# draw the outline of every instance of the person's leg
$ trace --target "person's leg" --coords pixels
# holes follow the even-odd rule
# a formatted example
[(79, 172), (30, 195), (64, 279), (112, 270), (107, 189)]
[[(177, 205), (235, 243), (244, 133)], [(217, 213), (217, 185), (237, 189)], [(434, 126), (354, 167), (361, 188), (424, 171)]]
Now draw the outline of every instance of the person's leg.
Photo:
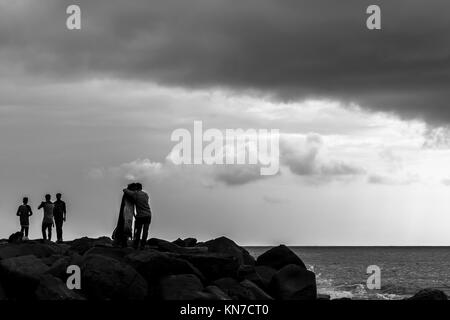
[(51, 241), (52, 237), (52, 224), (48, 224), (48, 240)]
[(138, 248), (143, 225), (141, 219), (137, 218), (136, 217), (135, 224), (135, 230), (133, 246), (136, 250)]
[(46, 228), (47, 228), (46, 224), (43, 223), (42, 226), (42, 234), (43, 240), (46, 240), (47, 239), (46, 234)]
[(141, 240), (141, 245), (140, 243), (141, 248), (143, 248), (145, 247), (148, 236), (148, 234), (150, 223), (151, 222), (147, 221), (143, 224), (143, 232)]
[(28, 237), (29, 231), (29, 227), (27, 226), (25, 227), (24, 228), (24, 233), (25, 237), (29, 238)]
[(62, 242), (62, 228), (63, 222), (62, 220), (59, 220), (55, 221), (55, 223), (57, 236), (57, 240), (58, 242)]

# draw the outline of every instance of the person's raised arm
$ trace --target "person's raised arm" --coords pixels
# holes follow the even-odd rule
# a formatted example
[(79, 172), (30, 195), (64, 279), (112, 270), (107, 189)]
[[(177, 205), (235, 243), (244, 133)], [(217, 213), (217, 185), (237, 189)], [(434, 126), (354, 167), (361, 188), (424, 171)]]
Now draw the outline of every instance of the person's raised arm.
[(38, 210), (42, 208), (43, 208), (44, 202), (41, 202), (41, 203), (38, 208)]
[(123, 189), (124, 194), (128, 197), (134, 201), (136, 198), (136, 192), (128, 189), (126, 188), (127, 189)]

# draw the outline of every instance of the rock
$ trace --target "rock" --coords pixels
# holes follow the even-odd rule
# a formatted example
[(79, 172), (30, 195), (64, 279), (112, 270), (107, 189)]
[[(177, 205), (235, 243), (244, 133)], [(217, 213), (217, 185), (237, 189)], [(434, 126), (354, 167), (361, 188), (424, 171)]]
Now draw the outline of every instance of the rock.
[(164, 300), (195, 300), (199, 299), (204, 300), (204, 295), (200, 292), (203, 290), (203, 286), (201, 282), (195, 275), (191, 274), (183, 274), (179, 275), (173, 275), (167, 276), (162, 278), (159, 284), (159, 292), (158, 297)]
[(18, 243), (22, 242), (23, 238), (23, 233), (21, 232), (17, 232), (12, 234), (11, 234), (8, 240), (8, 243)]
[(74, 291), (68, 289), (66, 283), (55, 277), (49, 274), (45, 274), (40, 277), (40, 281), (38, 286), (35, 292), (36, 299), (41, 300), (84, 300), (84, 298)]
[(212, 294), (214, 298), (214, 300), (231, 300), (231, 298), (224, 292), (219, 287), (212, 285), (205, 287), (205, 291)]
[(111, 247), (113, 246), (113, 242), (110, 238), (106, 237), (101, 237), (96, 239), (85, 237), (66, 243), (69, 245), (71, 251), (74, 251), (82, 255), (87, 251), (92, 248), (98, 246), (107, 247)]
[(133, 253), (135, 250), (129, 247), (130, 248), (109, 247), (99, 246), (95, 246), (87, 250), (84, 254), (84, 256), (91, 255), (101, 255), (103, 256), (112, 258), (120, 261), (124, 261), (126, 255)]
[(50, 243), (42, 243), (30, 241), (21, 243), (4, 245), (0, 247), (0, 260), (16, 257), (31, 255), (33, 255), (38, 258), (49, 257), (53, 255), (61, 255), (65, 253), (65, 250), (59, 247), (58, 245)]
[(186, 238), (183, 240), (185, 245), (183, 246), (186, 247), (193, 247), (197, 245), (197, 239), (193, 238)]
[(331, 300), (331, 296), (327, 294), (317, 294), (317, 300)]
[(257, 258), (256, 265), (261, 266), (261, 265), (270, 267), (278, 270), (282, 268), (287, 265), (292, 264), (297, 265), (301, 267), (306, 270), (306, 266), (298, 256), (294, 252), (284, 245), (280, 245), (280, 246), (272, 248), (261, 255)]
[(180, 238), (176, 239), (178, 240), (173, 241), (173, 244), (175, 244), (179, 246), (180, 247), (195, 247), (197, 243), (197, 239), (193, 238), (185, 238), (184, 240)]
[(147, 282), (152, 283), (160, 279), (161, 277), (169, 275), (186, 274), (195, 274), (201, 281), (205, 281), (205, 278), (199, 270), (186, 260), (174, 257), (162, 252), (151, 250), (145, 250), (143, 251), (137, 251), (127, 255), (125, 261), (137, 270), (144, 278)]
[(157, 248), (157, 250), (164, 252), (180, 253), (184, 252), (182, 247), (179, 246), (175, 244), (165, 240), (154, 238), (152, 238), (147, 241), (147, 245), (153, 247)]
[(64, 257), (63, 255), (59, 254), (55, 255), (52, 255), (48, 257), (42, 258), (41, 257), (41, 261), (45, 263), (48, 266), (50, 266), (54, 264), (55, 262)]
[(255, 272), (251, 274), (246, 275), (245, 278), (246, 279), (251, 281), (257, 285), (261, 288), (267, 291), (270, 289), (270, 283), (273, 277), (277, 271), (274, 269), (270, 267), (264, 266), (257, 266), (254, 268)]
[(256, 271), (254, 266), (250, 265), (240, 265), (237, 271), (237, 277), (239, 280), (243, 280), (247, 277), (255, 273)]
[(185, 246), (184, 241), (180, 238), (179, 238), (174, 241), (172, 243), (178, 246), (183, 247)]
[(237, 258), (239, 264), (255, 265), (255, 259), (249, 254), (247, 250), (239, 246), (233, 241), (225, 237), (221, 237), (205, 242), (203, 245), (207, 247), (209, 252), (220, 253), (233, 256)]
[(413, 296), (407, 299), (408, 300), (448, 300), (447, 296), (443, 291), (435, 289), (430, 288), (426, 288), (419, 291)]
[(39, 277), (47, 271), (48, 271), (49, 267), (36, 257), (32, 255), (24, 256), (11, 258), (0, 261), (0, 280), (4, 287), (8, 296), (11, 297), (21, 299), (34, 299), (34, 292), (39, 284)]
[(253, 294), (253, 290), (243, 286), (236, 280), (228, 277), (229, 278), (222, 278), (217, 280), (212, 283), (224, 291), (223, 292), (234, 300), (256, 300), (256, 296)]
[(171, 254), (172, 256), (183, 259), (189, 262), (197, 268), (204, 276), (207, 280), (212, 281), (221, 278), (226, 277), (230, 277), (235, 278), (237, 275), (237, 271), (239, 267), (239, 263), (235, 257), (217, 253), (201, 253), (199, 254)]
[(68, 256), (63, 256), (58, 260), (53, 263), (49, 268), (49, 269), (46, 273), (58, 278), (64, 281), (64, 283), (67, 279), (69, 275), (67, 273), (67, 269), (70, 264), (71, 266), (71, 260), (72, 258)]
[(256, 300), (273, 300), (273, 298), (263, 290), (255, 284), (252, 282), (248, 280), (245, 280), (240, 283), (242, 287), (246, 288), (251, 291), (254, 296)]
[(134, 268), (115, 259), (98, 255), (87, 255), (83, 260), (81, 266), (82, 282), (82, 291), (88, 299), (101, 300), (141, 300), (145, 298), (148, 290), (146, 281)]
[(205, 247), (185, 247), (179, 246), (171, 242), (164, 240), (155, 238), (151, 238), (153, 239), (148, 240), (147, 245), (156, 250), (163, 252), (176, 253), (181, 254), (202, 253), (206, 252), (209, 250)]
[(276, 299), (289, 300), (315, 300), (317, 297), (316, 281), (314, 273), (299, 266), (294, 264), (290, 264), (279, 270), (273, 277), (270, 284), (270, 290)]

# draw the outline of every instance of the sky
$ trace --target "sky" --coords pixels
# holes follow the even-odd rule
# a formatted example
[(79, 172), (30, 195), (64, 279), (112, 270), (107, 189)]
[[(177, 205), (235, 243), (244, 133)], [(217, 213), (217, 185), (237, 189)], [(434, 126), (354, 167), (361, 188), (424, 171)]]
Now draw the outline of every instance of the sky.
[[(449, 1), (418, 1), (246, 0), (58, 1), (0, 0), (0, 238), (6, 238), (20, 227), (15, 214), (23, 196), (28, 196), (34, 213), (31, 220), (30, 238), (39, 238), (42, 215), (37, 209), (45, 194), (61, 192), (68, 207), (68, 220), (65, 226), (65, 238), (110, 236), (116, 223), (123, 188), (131, 181), (141, 181), (149, 193), (153, 215), (150, 236), (172, 240), (182, 236), (205, 240), (224, 235), (244, 245), (450, 245), (450, 107), (450, 38)], [(192, 132), (195, 121), (201, 121), (206, 129), (278, 129), (280, 133), (280, 171), (274, 176), (261, 176), (257, 167), (250, 165), (175, 165), (170, 155), (175, 144), (170, 138), (175, 129), (183, 128)], [(81, 7), (82, 30), (66, 29), (66, 6), (76, 3)], [(372, 3), (381, 7), (382, 30), (368, 30), (366, 9)]]

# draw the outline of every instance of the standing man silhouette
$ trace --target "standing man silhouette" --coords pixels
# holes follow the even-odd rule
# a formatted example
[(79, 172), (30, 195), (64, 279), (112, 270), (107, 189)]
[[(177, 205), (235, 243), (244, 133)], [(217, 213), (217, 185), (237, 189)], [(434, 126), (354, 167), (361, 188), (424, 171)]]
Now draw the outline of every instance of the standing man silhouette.
[(23, 235), (23, 240), (28, 240), (29, 226), (29, 217), (33, 214), (30, 205), (28, 205), (28, 198), (24, 196), (23, 200), (23, 204), (18, 207), (17, 214), (20, 218), (21, 231)]
[(61, 192), (56, 194), (56, 198), (57, 200), (52, 204), (54, 205), (53, 214), (56, 228), (57, 238), (57, 242), (62, 244), (63, 240), (63, 224), (66, 220), (66, 206), (65, 202), (61, 200), (62, 194), (61, 196)]
[(39, 211), (39, 209), (43, 209), (43, 214), (42, 229), (43, 241), (47, 240), (47, 230), (48, 232), (48, 240), (51, 241), (52, 235), (52, 228), (54, 224), (53, 217), (53, 210), (54, 206), (52, 202), (51, 201), (51, 195), (47, 194), (45, 197), (46, 201), (41, 203), (38, 208)]

